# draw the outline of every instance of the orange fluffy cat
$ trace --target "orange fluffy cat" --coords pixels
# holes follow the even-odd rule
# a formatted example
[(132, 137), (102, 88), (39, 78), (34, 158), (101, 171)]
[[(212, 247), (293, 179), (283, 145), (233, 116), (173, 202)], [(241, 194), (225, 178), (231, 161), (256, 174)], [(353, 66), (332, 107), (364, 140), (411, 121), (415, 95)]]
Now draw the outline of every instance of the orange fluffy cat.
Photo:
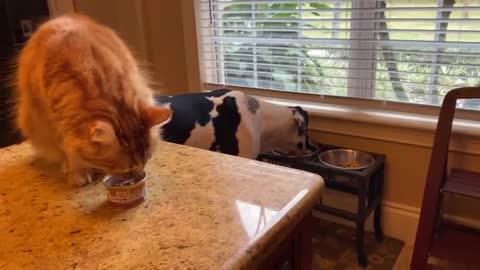
[(47, 160), (61, 163), (68, 174), (69, 182), (74, 185), (83, 185), (91, 181), (92, 172), (97, 170), (111, 174), (123, 174), (141, 171), (151, 154), (155, 136), (153, 127), (162, 123), (170, 117), (170, 110), (153, 106), (152, 94), (145, 78), (132, 54), (122, 40), (110, 29), (95, 22), (87, 17), (78, 15), (69, 15), (50, 20), (40, 27), (29, 40), (19, 56), (16, 81), (18, 90), (18, 105), (17, 118), (18, 126), (36, 150), (39, 155)]

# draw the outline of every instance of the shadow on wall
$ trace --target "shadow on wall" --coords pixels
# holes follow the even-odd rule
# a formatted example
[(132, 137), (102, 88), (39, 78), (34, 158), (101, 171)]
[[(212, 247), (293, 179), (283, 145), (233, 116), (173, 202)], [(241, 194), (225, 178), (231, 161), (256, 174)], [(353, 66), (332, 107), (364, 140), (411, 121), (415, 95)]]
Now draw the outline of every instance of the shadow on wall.
[(101, 1), (91, 0), (76, 1), (76, 8), (78, 12), (88, 15), (100, 22), (113, 28), (122, 36), (150, 72), (153, 83), (152, 87), (159, 92), (166, 95), (170, 94), (186, 92), (188, 87), (186, 71), (185, 46), (182, 19), (181, 1), (160, 1), (154, 0), (132, 1), (125, 1), (105, 0)]

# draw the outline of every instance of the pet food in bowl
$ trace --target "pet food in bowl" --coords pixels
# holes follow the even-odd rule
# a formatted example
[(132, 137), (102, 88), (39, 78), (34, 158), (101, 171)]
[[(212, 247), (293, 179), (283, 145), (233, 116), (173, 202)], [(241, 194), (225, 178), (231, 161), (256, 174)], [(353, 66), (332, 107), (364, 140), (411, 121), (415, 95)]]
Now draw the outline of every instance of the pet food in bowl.
[(350, 170), (357, 170), (364, 169), (372, 165), (375, 161), (373, 157), (369, 154), (364, 152), (348, 149), (335, 149), (327, 151), (321, 153), (319, 157), (320, 161), (326, 165), (339, 169)]
[(109, 202), (116, 206), (128, 208), (128, 207), (132, 207), (142, 203), (145, 199), (146, 195), (146, 186), (145, 181), (147, 173), (143, 172), (133, 176), (108, 176), (104, 178), (103, 182), (108, 192), (108, 198)]
[(309, 153), (302, 154), (298, 155), (293, 155), (274, 150), (272, 153), (277, 156), (281, 156), (280, 157), (292, 160), (292, 159), (299, 160), (316, 160), (320, 151), (320, 149), (317, 145), (311, 144), (312, 147), (311, 148), (309, 152)]

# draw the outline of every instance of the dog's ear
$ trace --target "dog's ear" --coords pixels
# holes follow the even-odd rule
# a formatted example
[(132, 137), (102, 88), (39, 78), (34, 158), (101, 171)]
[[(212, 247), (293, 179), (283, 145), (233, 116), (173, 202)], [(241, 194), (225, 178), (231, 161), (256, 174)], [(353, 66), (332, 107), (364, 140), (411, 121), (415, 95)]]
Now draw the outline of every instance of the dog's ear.
[(297, 130), (299, 136), (303, 136), (307, 134), (308, 122), (308, 115), (306, 111), (301, 107), (299, 106), (294, 106), (296, 107), (291, 107), (293, 114), (294, 119), (295, 127)]

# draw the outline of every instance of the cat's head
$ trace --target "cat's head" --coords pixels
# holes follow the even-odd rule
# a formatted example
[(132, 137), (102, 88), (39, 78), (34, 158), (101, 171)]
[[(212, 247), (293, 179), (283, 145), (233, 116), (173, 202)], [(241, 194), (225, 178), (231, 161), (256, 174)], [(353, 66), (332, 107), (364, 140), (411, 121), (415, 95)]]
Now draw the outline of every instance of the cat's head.
[(140, 113), (122, 113), (116, 120), (103, 118), (95, 119), (83, 124), (81, 129), (82, 133), (76, 140), (74, 149), (75, 155), (83, 167), (88, 167), (97, 169), (109, 174), (119, 175), (139, 172), (143, 170), (146, 163), (150, 157), (153, 149), (154, 143), (159, 136), (156, 127), (169, 120), (172, 112), (166, 108), (149, 106), (140, 110)]

